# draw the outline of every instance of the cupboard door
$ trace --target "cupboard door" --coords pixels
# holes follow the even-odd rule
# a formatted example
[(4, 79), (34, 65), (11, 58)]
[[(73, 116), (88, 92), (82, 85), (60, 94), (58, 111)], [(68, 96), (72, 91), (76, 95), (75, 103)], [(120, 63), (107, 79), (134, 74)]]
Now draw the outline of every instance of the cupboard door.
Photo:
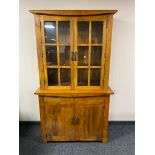
[(74, 136), (74, 124), (73, 126), (72, 121), (74, 114), (74, 99), (72, 98), (60, 98), (44, 97), (45, 107), (46, 122), (46, 126), (47, 140), (56, 140), (54, 141), (61, 140), (63, 141), (68, 140), (73, 140)]
[(69, 17), (59, 17), (41, 16), (41, 22), (42, 42), (43, 56), (44, 66), (45, 86), (47, 88), (71, 88), (73, 85), (72, 77), (73, 73), (73, 63), (71, 60), (71, 53), (73, 50), (73, 22), (71, 18)]
[(104, 64), (105, 43), (106, 41), (106, 18), (103, 16), (99, 16), (95, 17), (76, 17), (74, 25), (75, 29), (74, 36), (74, 52), (75, 52), (77, 56), (77, 60), (75, 63), (75, 72), (77, 76), (76, 78), (75, 87), (83, 88), (88, 87), (86, 88), (96, 87), (98, 88), (103, 87), (103, 80)]
[(88, 98), (79, 98), (75, 99), (75, 115), (77, 122), (76, 120), (75, 130), (75, 134), (76, 140), (100, 140), (102, 139), (103, 125), (103, 107), (104, 103), (103, 102), (103, 98), (101, 97), (90, 97)]

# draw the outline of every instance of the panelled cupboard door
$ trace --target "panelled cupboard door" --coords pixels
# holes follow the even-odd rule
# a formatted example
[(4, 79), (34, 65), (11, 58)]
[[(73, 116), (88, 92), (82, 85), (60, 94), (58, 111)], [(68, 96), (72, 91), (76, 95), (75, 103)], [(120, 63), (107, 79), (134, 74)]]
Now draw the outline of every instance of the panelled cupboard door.
[(93, 88), (99, 88), (103, 87), (104, 64), (105, 47), (106, 39), (106, 17), (104, 16), (99, 16), (91, 17), (87, 16), (89, 17), (78, 17), (74, 18), (74, 51), (76, 55), (77, 59), (74, 63), (75, 67), (75, 71), (74, 69), (75, 75), (76, 75), (74, 80), (76, 89), (77, 88), (88, 88), (86, 89)]
[(73, 85), (73, 80), (72, 82), (73, 76), (73, 63), (71, 60), (71, 53), (73, 50), (73, 23), (71, 17), (63, 17), (43, 16), (42, 14), (41, 19), (41, 27), (42, 41), (43, 61), (44, 70), (45, 82), (45, 87), (51, 89), (56, 87), (61, 89), (64, 88), (71, 88)]
[(90, 98), (92, 97), (87, 98), (87, 97), (85, 98), (75, 98), (75, 117), (77, 118), (77, 122), (75, 126), (75, 134), (76, 140), (100, 140), (102, 139), (103, 125), (103, 107), (104, 103), (103, 102), (103, 98), (99, 97), (93, 98), (95, 97)]
[(45, 107), (46, 123), (46, 127), (47, 139), (48, 141), (52, 140), (56, 141), (61, 140), (63, 141), (68, 140), (73, 140), (74, 138), (74, 124), (73, 126), (72, 121), (74, 114), (74, 99), (72, 98), (59, 98), (44, 97)]

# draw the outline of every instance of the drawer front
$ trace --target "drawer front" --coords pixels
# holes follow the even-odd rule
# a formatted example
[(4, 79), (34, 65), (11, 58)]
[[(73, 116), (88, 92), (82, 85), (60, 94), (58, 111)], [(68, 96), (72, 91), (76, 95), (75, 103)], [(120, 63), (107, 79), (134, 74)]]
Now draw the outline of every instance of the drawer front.
[(72, 98), (60, 98), (44, 97), (45, 107), (46, 125), (47, 140), (50, 141), (62, 141), (73, 140), (74, 138), (74, 126), (71, 122), (74, 115), (74, 103)]

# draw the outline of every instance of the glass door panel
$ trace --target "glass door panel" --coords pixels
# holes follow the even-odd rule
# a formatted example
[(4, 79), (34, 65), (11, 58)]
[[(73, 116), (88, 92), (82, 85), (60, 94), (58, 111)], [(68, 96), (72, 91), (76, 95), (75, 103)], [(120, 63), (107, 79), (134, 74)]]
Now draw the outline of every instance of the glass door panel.
[(48, 81), (48, 85), (51, 86), (57, 86), (58, 84), (58, 69), (54, 68), (49, 68), (47, 69)]
[(103, 29), (103, 22), (101, 21), (92, 21), (92, 25), (91, 36), (91, 43), (94, 44), (102, 44)]
[(63, 66), (70, 66), (70, 46), (60, 46), (60, 65)]
[(87, 43), (88, 45), (89, 41), (89, 22), (82, 22), (84, 21), (80, 22), (82, 21), (78, 22), (77, 26), (78, 28), (78, 44), (86, 44)]
[(78, 46), (78, 66), (88, 66), (88, 53), (89, 47), (87, 46)]
[(78, 69), (78, 86), (88, 86), (88, 69)]
[(60, 74), (61, 80), (60, 78), (61, 82), (61, 86), (70, 86), (71, 84), (71, 69), (67, 69), (61, 68), (60, 70)]
[(100, 88), (101, 81), (100, 83), (102, 64), (102, 55), (104, 43), (103, 40), (104, 40), (103, 35), (104, 27), (104, 23), (103, 19), (99, 20), (95, 20), (95, 18), (89, 18), (89, 22), (88, 20), (85, 16), (85, 19), (84, 16), (82, 20), (82, 18), (77, 18), (77, 31), (75, 34), (77, 33), (77, 38), (75, 39), (75, 43), (77, 51), (77, 61), (76, 65), (77, 77), (77, 86), (89, 86), (87, 87), (94, 86), (99, 86)]
[(55, 46), (46, 46), (46, 60), (47, 66), (51, 65), (56, 66), (58, 65), (57, 58), (57, 47)]
[(102, 51), (102, 46), (91, 46), (91, 52), (90, 65), (93, 66), (101, 66)]
[(91, 68), (90, 71), (90, 85), (93, 86), (99, 86), (100, 84), (100, 77), (101, 69), (97, 69)]
[(59, 33), (58, 31), (59, 37), (59, 44), (70, 44), (70, 22), (63, 21), (59, 21), (58, 23), (58, 27)]
[(71, 77), (72, 66), (71, 61), (71, 48), (73, 51), (73, 45), (71, 40), (73, 40), (73, 36), (71, 36), (73, 29), (71, 29), (71, 18), (61, 18), (61, 22), (60, 20), (52, 17), (47, 17), (48, 19), (46, 20), (46, 16), (45, 18), (42, 22), (42, 31), (44, 35), (43, 36), (44, 41), (43, 42), (43, 47), (45, 52), (45, 56), (46, 62), (44, 66), (45, 68), (45, 77), (47, 77), (46, 81), (47, 85), (47, 88), (49, 85), (51, 89), (52, 87), (50, 86), (71, 86), (72, 82)]
[(44, 25), (45, 33), (45, 42), (48, 43), (56, 43), (56, 22), (54, 21), (50, 22), (45, 22), (45, 27)]

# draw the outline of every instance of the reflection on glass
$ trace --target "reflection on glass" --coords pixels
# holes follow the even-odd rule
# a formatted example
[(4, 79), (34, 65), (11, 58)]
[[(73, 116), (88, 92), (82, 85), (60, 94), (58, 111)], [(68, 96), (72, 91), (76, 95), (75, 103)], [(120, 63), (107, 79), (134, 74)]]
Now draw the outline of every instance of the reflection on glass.
[(78, 69), (78, 86), (87, 86), (88, 84), (88, 69)]
[(63, 43), (64, 45), (64, 43), (69, 44), (70, 42), (70, 22), (65, 22), (67, 21), (63, 22), (65, 21), (61, 21), (59, 22), (58, 23), (58, 27), (59, 39), (59, 43)]
[(71, 73), (70, 69), (65, 69), (61, 68), (60, 70), (60, 74), (61, 86), (67, 86), (71, 85)]
[(45, 27), (44, 25), (45, 33), (45, 42), (48, 43), (56, 43), (56, 22), (45, 22)]
[(103, 29), (103, 22), (99, 21), (95, 21), (93, 22), (92, 23), (92, 32), (91, 30), (92, 38), (91, 36), (92, 40), (91, 38), (92, 42), (92, 43), (97, 44), (101, 43), (100, 44), (102, 43)]
[(50, 86), (54, 86), (58, 85), (58, 69), (53, 69), (49, 68), (47, 69), (48, 81), (48, 85)]
[(60, 46), (60, 65), (65, 66), (69, 66), (70, 64), (70, 46)]
[(101, 73), (100, 69), (91, 69), (90, 72), (90, 85), (93, 86), (99, 86), (100, 84), (100, 71)]
[(78, 44), (82, 44), (90, 42), (89, 41), (89, 22), (78, 22), (78, 32), (77, 30), (78, 34)]
[(102, 47), (100, 46), (92, 46), (91, 49), (91, 66), (101, 66), (101, 62), (102, 52)]
[(46, 54), (47, 66), (52, 65), (57, 65), (57, 51), (56, 46), (46, 46)]
[(86, 46), (79, 46), (78, 49), (78, 65), (81, 66), (87, 66), (88, 64), (88, 47)]

